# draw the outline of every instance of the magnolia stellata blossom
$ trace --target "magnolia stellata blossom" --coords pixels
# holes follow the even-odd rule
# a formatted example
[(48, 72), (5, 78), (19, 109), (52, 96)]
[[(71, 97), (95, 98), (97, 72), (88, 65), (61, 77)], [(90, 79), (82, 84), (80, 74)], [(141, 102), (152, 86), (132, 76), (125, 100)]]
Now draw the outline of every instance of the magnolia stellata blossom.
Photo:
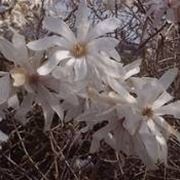
[[(100, 52), (103, 51), (107, 52), (108, 56), (113, 58), (118, 61), (120, 61), (120, 58), (114, 47), (116, 47), (119, 42), (118, 40), (110, 37), (100, 37), (107, 33), (112, 32), (121, 25), (120, 24), (119, 20), (115, 18), (110, 18), (100, 22), (92, 28), (90, 21), (88, 19), (88, 10), (85, 3), (80, 3), (79, 8), (76, 15), (76, 25), (75, 23), (76, 32), (75, 34), (71, 31), (67, 25), (61, 19), (57, 18), (50, 17), (46, 17), (43, 23), (43, 27), (54, 33), (61, 35), (61, 37), (55, 35), (50, 37), (46, 37), (42, 39), (29, 43), (28, 46), (31, 49), (36, 50), (42, 50), (47, 49), (56, 45), (56, 51), (50, 56), (48, 61), (37, 70), (42, 75), (48, 74), (58, 65), (68, 68), (68, 73), (73, 73), (74, 80), (79, 80), (84, 79), (87, 75), (90, 75), (94, 73), (98, 73), (103, 65), (108, 75), (109, 68)], [(109, 64), (113, 64), (114, 60), (108, 59), (110, 60)]]
[(104, 107), (104, 105), (97, 103), (97, 105), (95, 105), (95, 108), (93, 107), (83, 114), (79, 116), (78, 116), (77, 120), (82, 121), (86, 121), (87, 126), (80, 131), (85, 132), (89, 129), (92, 129), (96, 124), (104, 121), (108, 121), (108, 124), (101, 128), (93, 134), (93, 137), (90, 149), (90, 152), (93, 153), (99, 151), (100, 147), (100, 142), (103, 140), (117, 152), (121, 151), (125, 153), (127, 155), (132, 155), (140, 157), (141, 160), (145, 163), (147, 167), (152, 169), (155, 168), (155, 164), (152, 161), (145, 147), (140, 135), (137, 133), (133, 135), (132, 135), (124, 128), (123, 123), (125, 119), (124, 118), (123, 113), (122, 115), (118, 114), (115, 108), (109, 107)]
[[(90, 151), (94, 152), (98, 150), (100, 146), (99, 144), (102, 139), (117, 151), (122, 151), (128, 154), (138, 155), (147, 166), (154, 169), (156, 163), (161, 162), (167, 165), (167, 138), (172, 134), (177, 137), (180, 142), (180, 136), (165, 120), (162, 116), (168, 114), (172, 115), (176, 118), (180, 118), (180, 101), (169, 103), (173, 98), (166, 90), (173, 81), (177, 73), (177, 69), (172, 69), (167, 72), (158, 80), (154, 78), (132, 78), (134, 85), (133, 93), (135, 93), (135, 97), (130, 94), (124, 89), (120, 86), (114, 86), (115, 92), (111, 92), (102, 94), (98, 94), (95, 90), (90, 89), (90, 97), (102, 105), (98, 104), (95, 108), (91, 108), (77, 118), (79, 121), (86, 121), (89, 128), (92, 128), (96, 124), (104, 120), (108, 121), (108, 124), (93, 135), (93, 139)], [(109, 106), (104, 106), (103, 102), (106, 102)], [(125, 137), (120, 140), (120, 137)]]
[(48, 129), (51, 123), (55, 111), (62, 121), (63, 117), (63, 110), (60, 104), (58, 97), (67, 97), (67, 89), (68, 87), (66, 83), (66, 89), (59, 94), (59, 89), (62, 85), (60, 81), (55, 79), (51, 75), (45, 76), (39, 75), (36, 70), (38, 68), (42, 58), (42, 53), (36, 53), (32, 56), (26, 47), (25, 41), (24, 37), (16, 33), (13, 37), (13, 44), (3, 38), (0, 39), (0, 50), (6, 59), (14, 63), (14, 68), (11, 69), (9, 73), (5, 72), (0, 72), (3, 76), (0, 78), (0, 82), (2, 86), (0, 88), (0, 93), (1, 91), (0, 98), (3, 103), (9, 98), (11, 93), (15, 88), (17, 89), (22, 87), (26, 90), (27, 94), (24, 96), (23, 100), (20, 105), (17, 109), (16, 113), (16, 117), (24, 123), (26, 122), (25, 116), (32, 106), (33, 102), (40, 104), (43, 110), (45, 121), (45, 129)]
[(172, 82), (177, 72), (177, 70), (172, 69), (167, 72), (158, 80), (154, 79), (149, 82), (148, 81), (143, 83), (137, 80), (135, 87), (135, 92), (137, 96), (136, 101), (130, 108), (126, 108), (124, 112), (125, 112), (125, 120), (123, 123), (124, 128), (132, 135), (138, 134), (146, 149), (150, 158), (153, 163), (162, 162), (167, 164), (167, 145), (166, 141), (170, 134), (175, 135), (179, 140), (180, 136), (165, 120), (162, 116), (165, 115), (172, 115), (176, 118), (180, 118), (180, 114), (179, 110), (180, 106), (180, 100), (172, 103), (168, 103), (174, 98), (170, 94), (166, 92), (166, 90)]

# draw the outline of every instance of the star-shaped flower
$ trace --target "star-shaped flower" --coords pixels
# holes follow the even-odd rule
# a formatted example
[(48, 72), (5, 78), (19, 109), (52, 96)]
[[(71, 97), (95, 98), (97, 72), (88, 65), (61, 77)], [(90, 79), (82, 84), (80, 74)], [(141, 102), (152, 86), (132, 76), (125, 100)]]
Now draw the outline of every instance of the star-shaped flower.
[[(88, 9), (85, 3), (80, 3), (79, 8), (76, 15), (76, 21), (75, 28), (77, 32), (73, 33), (65, 22), (58, 18), (46, 17), (43, 23), (43, 27), (56, 34), (61, 35), (59, 36), (55, 35), (34, 41), (29, 43), (28, 46), (29, 48), (37, 51), (40, 50), (44, 50), (56, 46), (54, 53), (52, 53), (47, 62), (38, 69), (38, 72), (42, 75), (47, 74), (54, 70), (56, 66), (60, 64), (59, 68), (68, 68), (68, 72), (75, 80), (79, 80), (84, 79), (88, 76), (94, 73), (97, 73), (104, 68), (103, 70), (108, 74), (109, 69), (109, 65), (106, 64), (107, 59), (103, 57), (102, 51), (107, 53), (109, 57), (113, 58), (118, 61), (120, 61), (119, 55), (114, 48), (116, 47), (119, 42), (117, 39), (110, 37), (101, 37), (108, 33), (112, 32), (120, 26), (119, 20), (115, 18), (110, 18), (103, 21), (92, 27), (91, 23), (88, 18)], [(109, 59), (109, 64), (114, 64), (114, 60)]]
[[(0, 50), (6, 59), (14, 63), (14, 67), (9, 72), (1, 72), (2, 76), (0, 79), (0, 85), (1, 83), (0, 92), (1, 92), (0, 96), (1, 102), (6, 102), (14, 92), (12, 91), (17, 91), (23, 88), (26, 92), (22, 102), (21, 102), (19, 107), (16, 106), (16, 118), (20, 120), (24, 123), (26, 122), (26, 115), (31, 109), (34, 102), (38, 103), (42, 107), (44, 115), (45, 121), (45, 129), (49, 129), (52, 120), (54, 115), (54, 111), (58, 115), (61, 120), (63, 120), (63, 110), (60, 104), (60, 98), (71, 97), (70, 88), (68, 91), (68, 83), (60, 81), (49, 75), (45, 76), (40, 75), (37, 71), (42, 59), (42, 53), (36, 53), (28, 52), (25, 41), (24, 37), (20, 35), (15, 33), (13, 37), (13, 44), (3, 38), (0, 39)], [(15, 101), (13, 104), (17, 104)], [(61, 92), (59, 91), (61, 87)]]
[(175, 131), (173, 127), (167, 123), (163, 117), (163, 115), (172, 115), (176, 118), (180, 118), (180, 101), (169, 103), (173, 98), (166, 90), (173, 81), (177, 73), (177, 69), (172, 69), (168, 71), (158, 80), (154, 78), (132, 78), (132, 82), (135, 88), (132, 90), (133, 96), (128, 91), (117, 84), (113, 87), (116, 92), (103, 93), (99, 94), (96, 90), (89, 89), (89, 95), (97, 104), (78, 117), (77, 120), (87, 122), (87, 128), (92, 128), (96, 124), (103, 121), (107, 121), (109, 123), (94, 134), (90, 152), (94, 152), (98, 150), (100, 146), (100, 142), (102, 139), (113, 148), (117, 151), (122, 151), (127, 154), (138, 155), (148, 167), (153, 168), (159, 161), (167, 165), (167, 140), (172, 133), (180, 142), (180, 137), (179, 133)]

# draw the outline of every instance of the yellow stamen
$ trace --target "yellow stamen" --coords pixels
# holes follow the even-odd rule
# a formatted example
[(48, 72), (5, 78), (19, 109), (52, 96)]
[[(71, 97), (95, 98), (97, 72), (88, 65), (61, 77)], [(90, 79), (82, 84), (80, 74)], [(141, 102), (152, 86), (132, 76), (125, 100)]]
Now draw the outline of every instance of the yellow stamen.
[(87, 53), (87, 49), (85, 45), (80, 43), (78, 43), (74, 45), (71, 51), (72, 55), (77, 58), (79, 58), (86, 55)]
[(13, 77), (14, 83), (13, 81), (13, 86), (18, 87), (19, 87), (25, 84), (27, 80), (27, 72), (22, 68), (15, 68), (10, 72), (12, 79)]
[(152, 108), (148, 107), (145, 107), (142, 112), (143, 117), (144, 116), (147, 116), (148, 118), (152, 118), (153, 114), (153, 112)]

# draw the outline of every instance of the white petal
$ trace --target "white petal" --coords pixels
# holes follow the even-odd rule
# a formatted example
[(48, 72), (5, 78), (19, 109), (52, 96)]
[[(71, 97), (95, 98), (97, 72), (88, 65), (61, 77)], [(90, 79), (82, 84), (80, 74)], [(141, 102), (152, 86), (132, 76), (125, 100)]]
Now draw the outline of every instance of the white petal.
[(80, 58), (82, 59), (76, 59), (74, 66), (75, 76), (75, 80), (77, 81), (78, 80), (82, 80), (86, 77), (87, 73), (87, 66), (86, 59), (84, 58)]
[(93, 138), (90, 149), (90, 153), (94, 153), (98, 151), (100, 147), (100, 141), (104, 139), (108, 134), (109, 130), (109, 128), (110, 127), (106, 126), (102, 128), (101, 129), (94, 133)]
[(6, 142), (8, 140), (8, 136), (0, 130), (0, 142)]
[[(63, 78), (68, 76), (68, 74), (69, 70), (69, 69), (66, 68), (68, 67), (65, 67), (57, 66), (52, 72), (53, 77), (57, 79), (61, 79), (63, 76)], [(65, 72), (65, 68), (67, 70), (68, 70), (67, 72), (66, 70)], [(73, 69), (72, 67), (71, 69)]]
[(153, 123), (153, 119), (152, 121), (151, 119), (147, 121), (147, 124), (150, 129), (155, 136), (157, 141), (158, 153), (158, 161), (159, 159), (161, 163), (162, 162), (166, 164), (167, 164), (167, 144), (166, 140), (162, 135), (159, 130), (156, 126), (154, 122)]
[(60, 80), (52, 77), (51, 75), (48, 75), (44, 76), (40, 76), (39, 81), (39, 82), (43, 84), (43, 86), (47, 87), (47, 88), (52, 90), (52, 88), (54, 92), (59, 92), (60, 88), (59, 90), (60, 84)]
[(140, 72), (140, 68), (141, 60), (138, 60), (134, 61), (135, 62), (129, 64), (124, 67), (126, 73), (124, 78), (125, 80), (129, 78), (134, 75), (138, 74)]
[(82, 113), (84, 108), (82, 104), (76, 105), (78, 104), (74, 105), (73, 103), (73, 105), (68, 102), (63, 102), (62, 107), (63, 105), (63, 109), (65, 109), (67, 111), (65, 115), (64, 121), (67, 122), (71, 120), (75, 120), (75, 119), (78, 115)]
[(50, 106), (48, 101), (46, 101), (46, 92), (45, 95), (43, 90), (42, 88), (42, 93), (39, 91), (37, 91), (38, 95), (37, 93), (36, 101), (39, 102), (37, 103), (41, 105), (43, 112), (45, 122), (44, 125), (44, 131), (46, 131), (50, 130), (51, 125), (53, 120), (54, 114), (54, 112)]
[(17, 59), (19, 58), (16, 48), (13, 46), (14, 45), (5, 39), (1, 37), (0, 38), (0, 51), (6, 59), (15, 63), (16, 65), (16, 59)]
[(17, 58), (21, 61), (19, 62), (26, 63), (28, 59), (28, 52), (26, 46), (25, 37), (17, 33), (16, 32), (13, 36), (12, 41), (14, 45), (14, 46), (16, 49), (19, 57)]
[(120, 27), (121, 23), (117, 18), (109, 18), (105, 20), (101, 22), (100, 22), (90, 31), (89, 35), (89, 39), (94, 39), (98, 37), (106, 34), (107, 33), (112, 32), (119, 27)]
[(120, 98), (119, 96), (118, 98), (114, 96), (110, 95), (112, 96), (108, 95), (100, 94), (97, 92), (98, 91), (92, 88), (88, 88), (87, 93), (88, 93), (88, 97), (97, 102), (105, 103), (110, 105), (114, 105), (118, 103), (119, 104), (121, 103), (122, 104), (127, 102)]
[(55, 94), (50, 92), (47, 88), (43, 86), (39, 86), (38, 92), (39, 100), (40, 98), (42, 103), (42, 101), (50, 106), (54, 112), (56, 112), (60, 119), (63, 120), (64, 115), (62, 107), (61, 107), (59, 99), (57, 98)]
[(157, 169), (157, 168), (151, 157), (149, 155), (148, 151), (146, 150), (146, 146), (144, 144), (143, 140), (141, 139), (141, 135), (140, 137), (137, 133), (137, 135), (135, 135), (131, 137), (133, 141), (134, 150), (135, 152), (140, 158), (146, 166), (147, 168), (152, 170)]
[(45, 121), (44, 126), (44, 131), (49, 131), (50, 130), (54, 115), (54, 111), (50, 108), (49, 107), (49, 106), (43, 103), (42, 106), (44, 118)]
[(136, 89), (142, 89), (144, 85), (148, 82), (150, 83), (152, 80), (152, 78), (146, 77), (140, 77), (142, 78), (136, 77), (131, 77), (129, 81), (131, 81), (129, 82), (133, 84), (131, 85)]
[(2, 77), (0, 77), (0, 104), (2, 104), (7, 101), (8, 97), (9, 99), (11, 89), (10, 80), (9, 73), (7, 73)]
[(156, 113), (159, 115), (172, 115), (176, 118), (180, 118), (180, 101), (175, 101), (177, 102), (171, 103), (169, 104), (161, 107), (155, 110), (155, 114)]
[(87, 121), (85, 122), (91, 121), (95, 121), (95, 123), (100, 122), (106, 120), (108, 120), (110, 118), (114, 119), (114, 118), (116, 115), (114, 108), (109, 107), (109, 105), (102, 104), (101, 102), (92, 103), (91, 108), (86, 110), (86, 111), (79, 115), (76, 119), (78, 121)]
[(129, 93), (117, 80), (111, 78), (108, 82), (109, 82), (109, 84), (113, 90), (117, 92), (122, 98), (123, 99), (127, 102), (130, 103), (135, 103), (136, 101), (136, 99), (131, 95)]
[(147, 151), (152, 160), (155, 164), (159, 162), (158, 161), (165, 163), (166, 163), (167, 159), (167, 145), (165, 140), (159, 132), (154, 129), (154, 125), (152, 120), (148, 120), (150, 124), (147, 126), (145, 122), (143, 123), (142, 124), (141, 129), (140, 127), (139, 133)]
[(89, 30), (90, 26), (90, 22), (88, 21), (89, 9), (88, 9), (85, 1), (81, 1), (79, 4), (79, 7), (77, 11), (76, 18), (76, 22), (75, 26), (77, 29), (77, 37), (78, 41), (83, 42), (87, 41), (86, 40), (87, 34)]
[(168, 139), (170, 135), (174, 135), (180, 143), (180, 133), (174, 129), (171, 125), (166, 122), (164, 118), (157, 116), (154, 118), (153, 118), (155, 122), (158, 126), (162, 128), (162, 130), (164, 133), (167, 139)]
[(12, 107), (14, 109), (18, 109), (20, 105), (19, 102), (20, 104), (17, 94), (15, 94), (11, 96), (8, 100), (8, 107)]
[(94, 52), (103, 51), (107, 52), (111, 50), (118, 45), (119, 42), (120, 41), (114, 38), (106, 37), (102, 37), (104, 38), (100, 38), (92, 40), (89, 44), (88, 42), (88, 47), (87, 47), (90, 52), (92, 51)]
[(115, 49), (112, 49), (107, 52), (107, 53), (109, 56), (110, 57), (117, 61), (118, 62), (122, 61), (121, 60), (121, 58), (119, 54)]
[(177, 75), (178, 69), (176, 68), (172, 68), (174, 69), (171, 69), (164, 73), (159, 80), (159, 82), (163, 87), (165, 90), (171, 85)]
[(71, 104), (75, 106), (77, 106), (79, 103), (78, 97), (77, 96), (74, 92), (73, 88), (75, 87), (71, 85), (70, 85), (67, 83), (60, 83), (59, 88), (59, 92), (58, 96), (62, 98), (63, 99), (64, 99)]
[(30, 42), (27, 44), (28, 48), (29, 48), (36, 51), (40, 51), (45, 50), (56, 45), (61, 47), (68, 48), (70, 46), (68, 42), (64, 40), (66, 39), (59, 37), (55, 35), (49, 37), (45, 37), (41, 39), (34, 41)]
[(108, 132), (104, 139), (105, 142), (114, 149), (116, 150), (117, 149), (116, 145), (116, 141), (113, 135), (111, 135), (113, 134), (109, 132), (109, 134)]
[[(91, 62), (92, 63), (97, 66), (98, 66), (100, 72), (101, 70), (103, 73), (104, 79), (106, 75), (107, 76), (119, 79), (124, 75), (124, 71), (122, 65), (119, 63), (113, 60), (108, 57), (104, 56), (104, 52), (103, 55), (98, 56), (94, 57), (94, 58), (95, 61), (93, 63), (91, 59), (90, 66), (91, 64), (92, 66)], [(99, 77), (102, 78), (103, 80), (103, 77)]]
[(51, 94), (51, 98), (47, 100), (50, 100), (49, 103), (52, 109), (56, 112), (60, 119), (62, 121), (64, 117), (64, 113), (62, 108), (58, 99), (55, 95)]
[[(163, 92), (164, 91), (163, 88), (160, 83), (157, 79), (153, 79), (150, 81), (146, 81), (148, 82), (144, 83), (143, 87), (138, 87), (136, 84), (136, 87), (135, 92), (136, 92), (138, 97), (137, 98), (138, 102), (142, 104), (145, 104), (152, 105), (154, 102)], [(140, 85), (142, 85), (141, 83)]]
[(27, 94), (24, 98), (22, 102), (17, 110), (15, 114), (15, 118), (23, 124), (26, 124), (28, 120), (26, 117), (27, 113), (30, 111), (34, 100), (34, 96), (31, 94)]
[[(117, 123), (114, 122), (116, 121), (109, 121), (111, 122), (110, 126), (112, 126), (114, 130), (113, 131), (113, 135), (116, 142), (115, 143), (115, 149), (117, 152), (122, 151), (128, 155), (130, 155), (134, 154), (134, 148), (131, 136), (130, 135), (126, 129), (122, 126), (121, 127), (121, 122), (120, 120), (116, 120)], [(119, 141), (119, 137), (121, 137), (121, 141)], [(116, 127), (113, 127), (114, 126)]]
[(50, 73), (60, 62), (60, 61), (70, 58), (69, 53), (68, 51), (57, 51), (47, 60), (48, 61), (43, 64), (45, 65), (43, 65), (37, 70), (40, 75), (46, 75)]
[(170, 95), (170, 94), (165, 91), (164, 91), (153, 104), (152, 108), (155, 109), (156, 109), (162, 106), (174, 98)]
[(137, 131), (143, 120), (141, 116), (139, 115), (134, 111), (132, 109), (126, 108), (124, 111), (125, 119), (123, 123), (123, 127), (132, 135), (134, 135)]
[(44, 19), (43, 26), (44, 28), (49, 30), (50, 31), (58, 34), (61, 35), (71, 42), (72, 42), (76, 41), (76, 39), (73, 33), (65, 22), (58, 18), (51, 17), (47, 17)]
[(4, 104), (0, 104), (0, 123), (3, 119), (7, 118), (5, 116), (5, 114), (4, 110), (8, 108), (7, 103), (2, 103)]

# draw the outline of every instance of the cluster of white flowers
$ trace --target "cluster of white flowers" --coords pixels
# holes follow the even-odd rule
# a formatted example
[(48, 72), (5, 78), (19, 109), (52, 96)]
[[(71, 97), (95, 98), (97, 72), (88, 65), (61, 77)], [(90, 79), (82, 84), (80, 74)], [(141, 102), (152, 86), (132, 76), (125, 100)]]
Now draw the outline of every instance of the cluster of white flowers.
[[(80, 3), (76, 16), (76, 22), (74, 31), (72, 31), (64, 21), (56, 17), (46, 17), (43, 22), (43, 27), (54, 34), (26, 44), (25, 39), (23, 36), (15, 32), (12, 39), (12, 43), (1, 37), (0, 40), (0, 51), (6, 59), (13, 63), (8, 72), (0, 72), (0, 116), (4, 117), (3, 110), (9, 107), (13, 108), (15, 113), (13, 116), (24, 124), (28, 121), (27, 114), (35, 104), (41, 105), (45, 121), (44, 129), (49, 131), (55, 112), (63, 123), (70, 120), (86, 122), (86, 127), (80, 130), (83, 133), (93, 129), (96, 124), (106, 121), (106, 125), (94, 132), (90, 152), (95, 152), (99, 150), (101, 140), (103, 140), (117, 152), (122, 151), (128, 155), (138, 155), (145, 164), (149, 167), (155, 167), (158, 162), (167, 164), (167, 141), (170, 135), (174, 135), (180, 140), (179, 134), (164, 120), (163, 115), (170, 114), (176, 118), (180, 118), (180, 101), (172, 102), (173, 98), (166, 90), (173, 81), (177, 74), (177, 68), (171, 69), (164, 74), (160, 79), (144, 77), (139, 78), (133, 76), (139, 73), (141, 61), (137, 60), (127, 65), (123, 65), (120, 57), (115, 48), (119, 42), (117, 39), (106, 35), (121, 26), (121, 22), (115, 18), (110, 18), (100, 22), (93, 27), (88, 18), (88, 14), (89, 10), (85, 3)], [(0, 131), (0, 141), (7, 140), (7, 136)], [(18, 94), (23, 94), (23, 98), (19, 101)]]

